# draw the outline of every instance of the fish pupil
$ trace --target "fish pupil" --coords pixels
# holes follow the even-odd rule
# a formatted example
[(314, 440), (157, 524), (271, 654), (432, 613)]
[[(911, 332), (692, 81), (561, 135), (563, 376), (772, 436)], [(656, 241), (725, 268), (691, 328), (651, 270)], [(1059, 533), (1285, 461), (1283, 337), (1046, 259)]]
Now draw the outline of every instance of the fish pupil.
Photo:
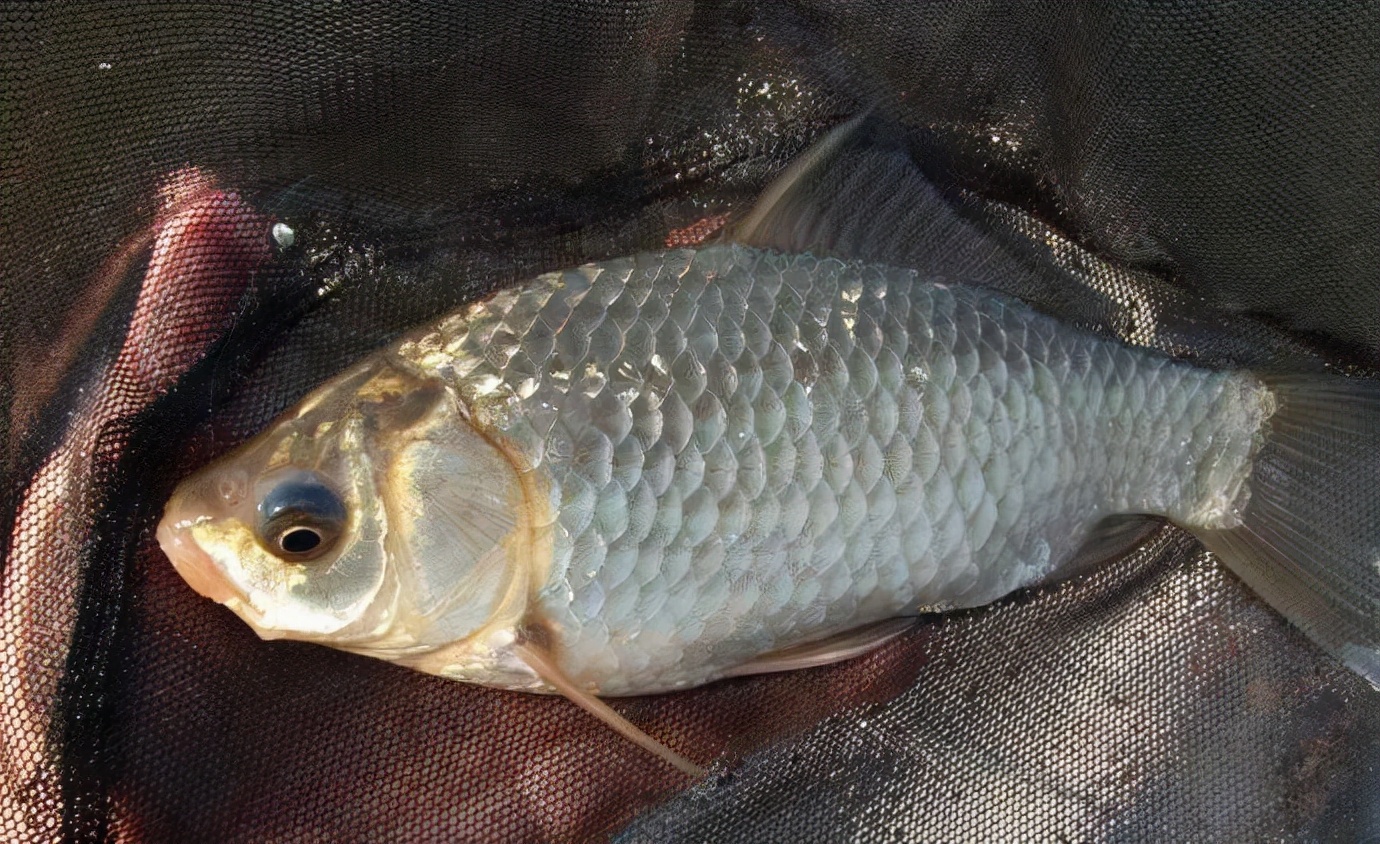
[(286, 552), (292, 554), (305, 554), (315, 549), (322, 543), (322, 537), (316, 530), (306, 527), (297, 527), (285, 531), (279, 541), (280, 547)]

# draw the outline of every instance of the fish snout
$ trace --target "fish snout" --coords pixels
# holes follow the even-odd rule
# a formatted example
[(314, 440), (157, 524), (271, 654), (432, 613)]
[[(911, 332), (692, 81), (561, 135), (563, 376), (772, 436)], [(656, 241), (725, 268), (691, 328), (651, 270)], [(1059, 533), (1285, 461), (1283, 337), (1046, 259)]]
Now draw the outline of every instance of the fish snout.
[(177, 571), (196, 592), (219, 603), (223, 603), (239, 595), (239, 591), (194, 536), (197, 526), (223, 516), (226, 482), (222, 479), (207, 490), (207, 482), (186, 484), (176, 492), (166, 507), (156, 532), (158, 543)]

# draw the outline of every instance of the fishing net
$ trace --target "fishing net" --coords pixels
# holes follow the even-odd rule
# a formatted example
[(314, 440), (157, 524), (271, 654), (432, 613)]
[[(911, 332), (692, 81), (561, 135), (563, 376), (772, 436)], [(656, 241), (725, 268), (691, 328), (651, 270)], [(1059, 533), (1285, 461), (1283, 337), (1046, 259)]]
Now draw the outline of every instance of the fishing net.
[(786, 165), (832, 126), (866, 115), (795, 217), (773, 229), (781, 244), (915, 267), (929, 275), (1002, 288), (1081, 326), (1205, 364), (1372, 370), (1380, 363), (1380, 157), (1380, 17), (1374, 4), (579, 3), (7, 5), (0, 15), (0, 436), (3, 460), (0, 602), (0, 838), (40, 841), (1366, 840), (1380, 835), (1380, 694), (1313, 646), (1179, 529), (1154, 523), (1117, 549), (1095, 549), (1083, 574), (976, 610), (929, 620), (870, 656), (832, 667), (614, 703), (625, 716), (714, 771), (694, 786), (562, 700), (469, 687), (311, 645), (267, 642), (182, 583), (151, 539), (160, 508), (179, 477), (249, 436), (311, 387), (412, 325), (537, 271), (716, 237)]

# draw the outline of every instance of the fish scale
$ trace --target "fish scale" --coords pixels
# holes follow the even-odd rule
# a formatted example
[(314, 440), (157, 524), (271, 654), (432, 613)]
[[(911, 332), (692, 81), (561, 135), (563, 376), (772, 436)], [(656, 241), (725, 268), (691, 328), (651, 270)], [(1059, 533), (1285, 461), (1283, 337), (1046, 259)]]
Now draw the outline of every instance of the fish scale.
[(729, 246), (641, 255), (546, 276), (501, 294), (400, 343), (393, 354), (419, 371), (448, 381), (470, 405), (476, 420), (514, 443), (531, 469), (546, 481), (555, 515), (553, 560), (536, 608), (556, 632), (562, 663), (578, 683), (606, 695), (700, 684), (766, 652), (921, 608), (978, 606), (1055, 574), (1101, 517), (1124, 512), (1155, 512), (1193, 526), (1230, 527), (1269, 404), (1266, 388), (1248, 375), (1198, 370), (1088, 335), (986, 291), (933, 283), (905, 270)]

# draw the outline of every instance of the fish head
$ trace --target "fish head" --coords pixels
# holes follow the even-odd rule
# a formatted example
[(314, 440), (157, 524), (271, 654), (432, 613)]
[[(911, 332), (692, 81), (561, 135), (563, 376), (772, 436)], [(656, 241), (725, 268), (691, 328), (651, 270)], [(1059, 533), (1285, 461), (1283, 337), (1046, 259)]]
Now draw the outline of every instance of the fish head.
[(253, 440), (185, 480), (173, 493), (158, 529), (158, 542), (191, 588), (233, 610), (263, 638), (308, 640), (393, 661), (415, 662), (441, 649), (453, 674), (484, 674), (519, 628), (534, 581), (532, 537), (537, 531), (523, 470), (508, 451), (476, 427), (458, 396), (441, 382), (377, 358), (324, 385)]

